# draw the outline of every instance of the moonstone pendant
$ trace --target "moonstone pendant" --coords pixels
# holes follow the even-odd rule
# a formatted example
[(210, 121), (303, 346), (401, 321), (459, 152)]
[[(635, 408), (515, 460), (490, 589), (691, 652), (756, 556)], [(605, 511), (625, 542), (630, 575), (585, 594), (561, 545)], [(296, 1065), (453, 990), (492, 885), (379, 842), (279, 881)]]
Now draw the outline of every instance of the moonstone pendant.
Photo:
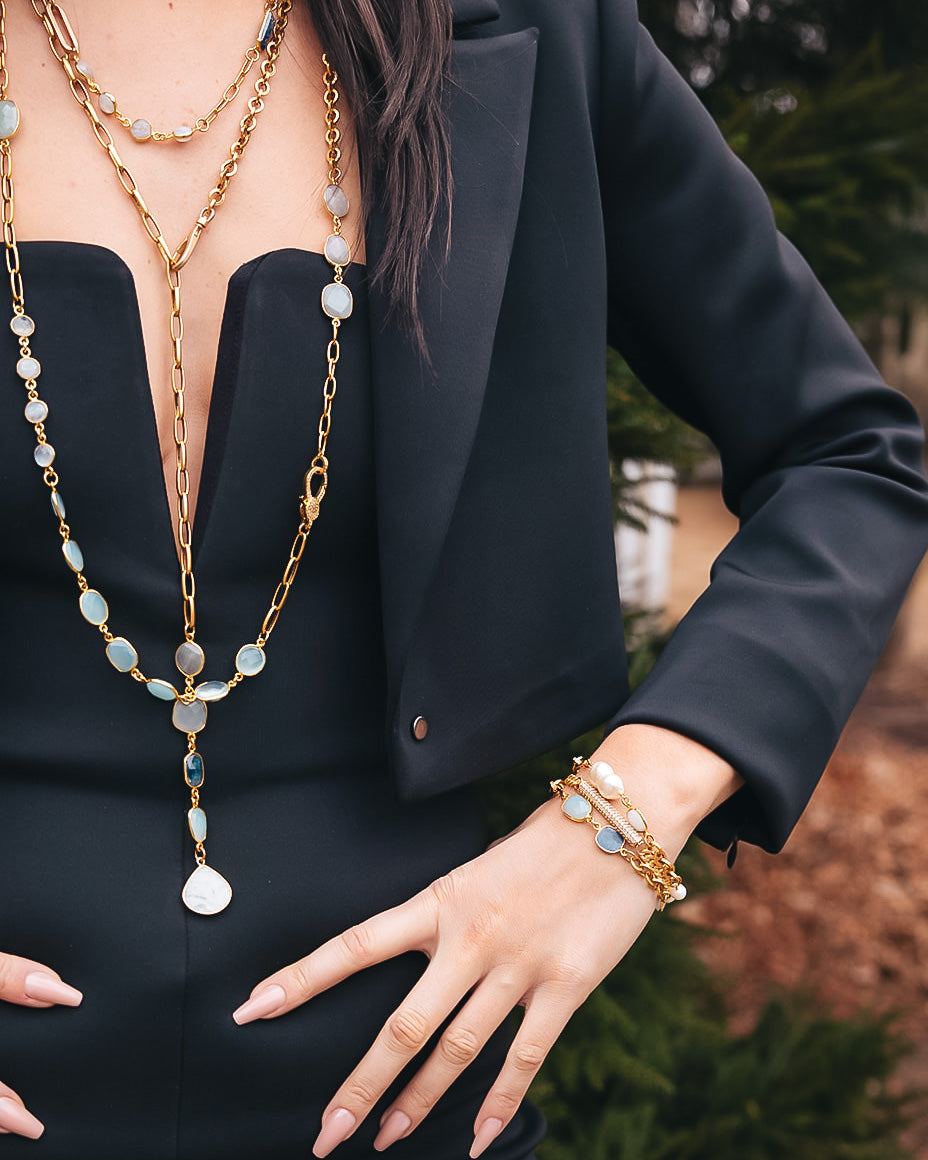
[(353, 308), (353, 297), (349, 288), (342, 283), (334, 282), (324, 287), (321, 298), (323, 312), (330, 318), (342, 320), (351, 316)]
[(347, 196), (339, 185), (331, 184), (326, 187), (323, 196), (325, 205), (329, 212), (334, 216), (339, 218), (344, 217), (348, 214), (349, 208), (349, 204)]
[(350, 248), (347, 241), (342, 235), (330, 234), (325, 241), (324, 255), (330, 264), (341, 267), (347, 266), (350, 262)]
[(0, 103), (0, 138), (8, 139), (15, 135), (19, 127), (20, 121), (20, 115), (19, 110), (15, 102), (3, 99)]
[(152, 127), (149, 121), (143, 118), (138, 118), (130, 125), (130, 133), (135, 140), (141, 142), (147, 141), (152, 136)]
[(207, 718), (207, 707), (205, 703), (198, 700), (187, 702), (175, 700), (172, 714), (172, 721), (175, 727), (183, 733), (189, 734), (199, 732), (205, 727)]
[(189, 877), (182, 891), (182, 900), (189, 910), (202, 915), (213, 915), (219, 913), (228, 906), (232, 896), (232, 888), (222, 875), (207, 865), (199, 865)]

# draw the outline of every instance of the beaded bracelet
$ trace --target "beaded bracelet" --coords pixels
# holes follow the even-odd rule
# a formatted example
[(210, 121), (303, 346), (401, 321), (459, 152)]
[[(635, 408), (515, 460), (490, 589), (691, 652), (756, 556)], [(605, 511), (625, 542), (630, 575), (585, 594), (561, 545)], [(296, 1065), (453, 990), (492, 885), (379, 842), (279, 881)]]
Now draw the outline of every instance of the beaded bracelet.
[[(687, 891), (672, 862), (650, 834), (644, 817), (631, 803), (625, 794), (622, 780), (612, 767), (604, 761), (591, 762), (588, 758), (574, 757), (573, 772), (566, 778), (550, 782), (551, 790), (562, 797), (562, 812), (572, 821), (588, 824), (596, 831), (595, 843), (606, 854), (620, 854), (657, 894), (657, 909), (662, 911), (668, 902), (684, 900)], [(623, 816), (611, 801), (619, 800), (627, 812)], [(580, 772), (589, 770), (590, 782), (585, 781)], [(594, 811), (604, 820), (605, 824), (594, 817)]]

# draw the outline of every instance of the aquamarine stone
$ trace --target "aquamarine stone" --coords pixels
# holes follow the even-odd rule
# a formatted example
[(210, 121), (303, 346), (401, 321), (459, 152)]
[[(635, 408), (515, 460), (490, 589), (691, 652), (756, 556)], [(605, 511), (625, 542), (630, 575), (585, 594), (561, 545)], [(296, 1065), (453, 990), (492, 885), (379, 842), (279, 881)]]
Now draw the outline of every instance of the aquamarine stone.
[(30, 356), (24, 356), (18, 360), (16, 369), (19, 377), (26, 381), (36, 379), (41, 373), (41, 366), (38, 360)]
[(196, 676), (201, 672), (205, 664), (205, 653), (199, 645), (193, 642), (186, 641), (179, 646), (175, 654), (175, 662), (180, 672), (188, 676)]
[(84, 565), (84, 559), (81, 551), (76, 541), (69, 539), (62, 544), (62, 552), (70, 568), (76, 573), (82, 572)]
[(35, 324), (33, 319), (27, 315), (23, 314), (21, 315), (14, 315), (10, 323), (10, 327), (13, 333), (18, 337), (29, 337), (35, 332)]
[(108, 608), (107, 603), (103, 597), (97, 590), (88, 589), (81, 594), (79, 600), (80, 610), (85, 619), (92, 625), (99, 626), (106, 622), (108, 615)]
[(572, 794), (563, 801), (562, 806), (562, 811), (569, 819), (576, 821), (584, 821), (592, 814), (592, 806), (586, 799), (577, 794)]
[(168, 682), (158, 679), (150, 679), (147, 684), (147, 689), (149, 693), (157, 699), (164, 701), (173, 701), (177, 699), (177, 692), (173, 685)]
[(331, 184), (326, 187), (323, 196), (325, 205), (328, 210), (333, 216), (341, 218), (346, 216), (349, 211), (349, 202), (347, 196), (339, 185), (335, 184)]
[(350, 262), (350, 249), (347, 241), (342, 235), (330, 234), (325, 241), (324, 256), (334, 266), (347, 266)]
[(53, 446), (47, 443), (41, 443), (36, 446), (33, 453), (35, 462), (41, 467), (44, 468), (50, 467), (55, 458), (55, 450)]
[(0, 105), (0, 138), (8, 139), (15, 135), (20, 125), (20, 113), (17, 104), (10, 100), (1, 100)]
[(353, 297), (349, 288), (342, 283), (334, 282), (324, 287), (321, 298), (323, 311), (330, 318), (342, 320), (351, 316), (353, 308)]
[(202, 808), (196, 807), (188, 810), (188, 823), (191, 835), (197, 843), (205, 842), (207, 834), (207, 820), (205, 812)]
[(64, 520), (66, 516), (66, 510), (64, 501), (59, 491), (53, 490), (50, 497), (53, 510), (55, 514), (60, 520)]
[(120, 672), (129, 672), (138, 664), (138, 655), (136, 650), (126, 638), (117, 637), (107, 645), (106, 654), (111, 664)]
[(187, 702), (175, 700), (172, 715), (172, 721), (175, 727), (182, 732), (187, 734), (200, 732), (205, 726), (207, 718), (207, 707), (205, 703), (197, 700)]
[(611, 827), (604, 826), (597, 833), (595, 841), (598, 847), (605, 852), (611, 854), (618, 853), (623, 848), (625, 840), (619, 832)]
[(186, 784), (192, 788), (200, 788), (203, 784), (205, 780), (205, 767), (203, 759), (199, 753), (193, 752), (186, 755), (184, 759), (184, 773)]
[(266, 662), (266, 657), (263, 649), (256, 645), (245, 645), (238, 651), (235, 662), (237, 671), (247, 677), (256, 675), (262, 671)]
[(27, 403), (24, 412), (25, 418), (29, 423), (36, 424), (44, 422), (48, 415), (49, 411), (47, 404), (41, 400), (34, 400)]
[(218, 701), (226, 697), (230, 693), (230, 688), (227, 683), (218, 681), (203, 682), (195, 688), (195, 694), (198, 699), (205, 702), (211, 702)]

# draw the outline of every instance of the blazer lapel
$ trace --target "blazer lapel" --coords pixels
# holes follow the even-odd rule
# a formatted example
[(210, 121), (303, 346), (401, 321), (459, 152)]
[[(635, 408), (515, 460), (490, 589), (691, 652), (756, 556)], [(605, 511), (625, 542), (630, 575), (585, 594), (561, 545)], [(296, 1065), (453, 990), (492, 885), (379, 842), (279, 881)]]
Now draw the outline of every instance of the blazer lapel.
[[(370, 305), (381, 574), (387, 655), (392, 685), (398, 679), (417, 617), (449, 525), (479, 419), (521, 195), (535, 65), (537, 33), (532, 29), (498, 37), (454, 42), (454, 83), (448, 91), (454, 192), (450, 261), (442, 264), (443, 239), (436, 239), (423, 271), (422, 316), (432, 366), (425, 364), (409, 340), (385, 323), (387, 304), (383, 295), (372, 290)], [(497, 11), (495, 0), (463, 0), (455, 9), (470, 21), (492, 19)], [(383, 245), (384, 222), (375, 210), (368, 225), (368, 262), (373, 266)]]

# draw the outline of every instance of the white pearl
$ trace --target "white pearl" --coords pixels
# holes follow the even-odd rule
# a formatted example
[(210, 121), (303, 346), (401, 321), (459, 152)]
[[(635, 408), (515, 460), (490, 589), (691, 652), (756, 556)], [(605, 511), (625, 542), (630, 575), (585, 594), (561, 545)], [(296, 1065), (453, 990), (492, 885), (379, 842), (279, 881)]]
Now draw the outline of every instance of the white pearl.
[(687, 890), (684, 884), (680, 883), (680, 884), (672, 888), (671, 893), (674, 900), (681, 901), (685, 899), (687, 895)]
[(606, 761), (596, 761), (591, 768), (591, 781), (601, 794), (608, 799), (620, 798), (624, 792), (624, 784), (621, 778)]

